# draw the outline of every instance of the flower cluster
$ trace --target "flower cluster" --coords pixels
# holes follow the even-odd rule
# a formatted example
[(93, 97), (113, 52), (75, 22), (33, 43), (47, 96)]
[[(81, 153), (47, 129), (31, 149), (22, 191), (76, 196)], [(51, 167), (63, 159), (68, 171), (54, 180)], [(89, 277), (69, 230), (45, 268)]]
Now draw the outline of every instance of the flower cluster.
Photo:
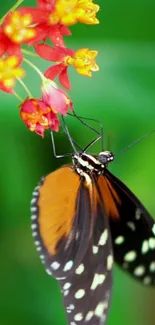
[[(60, 124), (58, 114), (65, 115), (74, 108), (70, 98), (63, 89), (56, 84), (53, 80), (57, 77), (62, 87), (71, 90), (71, 87), (68, 74), (68, 70), (69, 66), (73, 66), (80, 75), (91, 77), (93, 72), (99, 70), (95, 60), (98, 52), (87, 48), (82, 48), (76, 51), (72, 49), (67, 48), (64, 41), (64, 36), (71, 35), (70, 26), (79, 22), (90, 25), (99, 23), (96, 14), (99, 10), (99, 6), (93, 3), (93, 0), (37, 0), (36, 8), (30, 7), (24, 7), (18, 8), (19, 4), (24, 0), (19, 0), (0, 21), (0, 90), (13, 94), (20, 99), (20, 116), (28, 128), (40, 135), (44, 137), (44, 131), (49, 128), (57, 133)], [(38, 99), (33, 97), (22, 79), (26, 73), (22, 67), (23, 61), (31, 66), (41, 76), (41, 95)], [(43, 73), (29, 60), (24, 56), (32, 53), (22, 48), (23, 43), (30, 47), (35, 50), (35, 55), (50, 62), (48, 69)], [(24, 100), (16, 93), (14, 87), (17, 80), (22, 85), (27, 92), (27, 96)]]

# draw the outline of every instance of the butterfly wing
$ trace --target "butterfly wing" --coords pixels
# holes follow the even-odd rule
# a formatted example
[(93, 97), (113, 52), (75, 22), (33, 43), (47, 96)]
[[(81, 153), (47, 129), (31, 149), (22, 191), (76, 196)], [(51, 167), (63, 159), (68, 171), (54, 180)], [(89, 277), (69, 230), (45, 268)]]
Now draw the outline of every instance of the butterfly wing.
[[(71, 269), (76, 267), (79, 248), (73, 239), (76, 237), (78, 232), (79, 233), (80, 240), (82, 236), (83, 245), (87, 247), (88, 236), (79, 231), (75, 224), (76, 224), (76, 198), (78, 199), (80, 188), (80, 177), (72, 170), (72, 166), (65, 166), (48, 175), (42, 179), (40, 184), (35, 189), (33, 193), (33, 197), (31, 202), (32, 224), (33, 235), (37, 250), (48, 274), (52, 274), (58, 278), (65, 277), (69, 275)], [(89, 218), (85, 219), (85, 223), (88, 223), (85, 229), (89, 229), (89, 222)], [(74, 257), (74, 267), (71, 257)], [(80, 252), (83, 254), (84, 250)]]
[[(100, 176), (99, 184), (100, 188), (103, 189), (103, 183), (106, 184), (110, 196), (113, 203), (110, 210), (107, 209), (107, 213), (109, 220), (113, 245), (114, 256), (115, 260), (122, 268), (128, 272), (135, 278), (145, 284), (155, 284), (155, 224), (153, 219), (145, 208), (130, 190), (118, 179), (108, 171), (106, 169), (105, 176)], [(106, 201), (106, 196), (104, 192), (105, 199)]]
[(34, 190), (31, 208), (32, 214), (32, 227), (36, 245), (47, 272), (55, 277), (59, 282), (63, 295), (64, 304), (66, 309), (69, 324), (73, 325), (77, 324), (82, 325), (84, 322), (89, 325), (98, 325), (105, 324), (109, 306), (112, 284), (111, 275), (113, 262), (111, 238), (110, 239), (108, 224), (105, 213), (103, 204), (96, 187), (95, 180), (87, 178), (87, 182), (81, 181), (80, 177), (72, 170), (72, 166), (66, 166), (52, 173), (43, 179), (41, 184)]
[[(73, 325), (77, 324), (81, 325), (83, 324), (94, 325), (102, 325), (106, 323), (107, 316), (109, 307), (112, 287), (112, 270), (113, 262), (111, 238), (109, 232), (108, 224), (104, 210), (103, 204), (98, 194), (94, 182), (91, 182), (90, 186), (86, 186), (81, 182), (81, 191), (78, 199), (79, 203), (76, 210), (77, 223), (82, 232), (87, 233), (81, 228), (85, 228), (88, 224), (84, 224), (84, 219), (91, 218), (93, 215), (93, 226), (90, 222), (90, 227), (92, 226), (94, 230), (89, 229), (87, 236), (90, 237), (87, 248), (82, 258), (80, 259), (76, 269), (65, 279), (60, 280), (60, 285), (62, 290), (65, 308), (67, 312), (67, 316), (69, 324)], [(82, 250), (86, 248), (81, 243), (81, 239), (77, 238), (77, 244)], [(90, 232), (92, 236), (89, 236)]]

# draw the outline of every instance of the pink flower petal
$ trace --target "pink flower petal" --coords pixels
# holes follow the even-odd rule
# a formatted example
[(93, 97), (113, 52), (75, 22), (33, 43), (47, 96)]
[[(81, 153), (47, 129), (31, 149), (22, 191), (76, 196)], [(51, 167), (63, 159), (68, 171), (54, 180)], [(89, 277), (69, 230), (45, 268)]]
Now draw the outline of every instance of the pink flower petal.
[(59, 124), (60, 126), (59, 120), (56, 114), (55, 114), (51, 111), (50, 113), (46, 114), (46, 116), (48, 120), (50, 129), (56, 132), (60, 131), (59, 130)]
[(43, 139), (44, 135), (45, 127), (39, 123), (36, 123), (35, 131), (38, 135), (42, 136)]
[(52, 108), (53, 111), (55, 111), (55, 113), (59, 113), (63, 115), (65, 115), (67, 114), (69, 109), (71, 109), (72, 105), (72, 103), (68, 95), (60, 88), (53, 82), (47, 79), (46, 82), (43, 83), (41, 88), (42, 92), (42, 98), (45, 103), (48, 107)]

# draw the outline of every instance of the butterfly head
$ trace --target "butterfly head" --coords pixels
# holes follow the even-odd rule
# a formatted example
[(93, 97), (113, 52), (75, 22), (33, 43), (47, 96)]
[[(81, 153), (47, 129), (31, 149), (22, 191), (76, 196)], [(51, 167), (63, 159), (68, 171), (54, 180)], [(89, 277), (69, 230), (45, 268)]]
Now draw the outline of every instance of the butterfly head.
[(79, 174), (83, 176), (87, 173), (87, 174), (91, 174), (94, 173), (98, 175), (103, 174), (104, 172), (104, 170), (107, 164), (112, 161), (114, 157), (112, 153), (108, 151), (103, 151), (105, 152), (102, 152), (98, 155), (97, 156), (85, 153), (79, 153), (74, 155), (73, 158), (73, 162), (74, 170)]
[(114, 160), (114, 156), (112, 152), (108, 151), (102, 151), (104, 152), (100, 152), (98, 156), (98, 158), (99, 162), (103, 164), (104, 165), (105, 165)]

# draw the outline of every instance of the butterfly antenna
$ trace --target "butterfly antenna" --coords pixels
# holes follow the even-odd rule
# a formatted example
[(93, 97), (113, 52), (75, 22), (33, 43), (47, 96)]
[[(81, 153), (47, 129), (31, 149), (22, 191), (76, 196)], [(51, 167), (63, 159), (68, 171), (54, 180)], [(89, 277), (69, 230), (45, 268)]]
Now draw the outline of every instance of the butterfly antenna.
[(88, 144), (82, 151), (83, 152), (85, 152), (87, 149), (88, 151), (88, 147), (89, 148), (99, 140), (102, 139), (101, 135), (100, 135), (97, 137)]
[[(75, 117), (84, 125), (93, 131), (100, 136), (96, 138), (84, 149), (84, 151), (86, 150), (96, 142), (100, 139), (101, 139), (101, 148), (102, 152), (104, 150), (103, 137), (104, 139), (103, 134), (103, 126), (101, 122), (97, 120), (92, 118), (82, 117), (77, 115), (73, 109), (73, 114), (69, 113), (67, 114), (73, 117)], [(87, 123), (82, 120), (88, 120), (98, 123), (100, 127), (100, 132), (99, 132), (94, 128)]]
[[(69, 133), (69, 138), (70, 136), (69, 141), (71, 140), (73, 144), (74, 143), (80, 150), (81, 152), (83, 149), (71, 136), (67, 127), (65, 121), (63, 117), (62, 122), (63, 120), (63, 124), (61, 124), (61, 126), (63, 130), (63, 131), (67, 136), (67, 138)], [(68, 130), (68, 132), (66, 131)]]
[(115, 156), (121, 154), (125, 151), (132, 147), (136, 144), (140, 142), (144, 139), (146, 138), (155, 132), (155, 129), (145, 134), (141, 137), (136, 140), (129, 145), (127, 146), (123, 149), (117, 153), (116, 152)]

